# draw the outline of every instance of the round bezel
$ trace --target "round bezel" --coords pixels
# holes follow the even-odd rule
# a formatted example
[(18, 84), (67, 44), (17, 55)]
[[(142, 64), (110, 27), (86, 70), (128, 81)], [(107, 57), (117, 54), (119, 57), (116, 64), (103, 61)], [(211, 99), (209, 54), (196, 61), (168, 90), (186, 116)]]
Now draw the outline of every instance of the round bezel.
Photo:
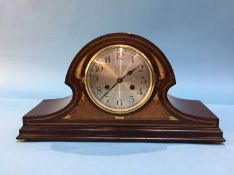
[[(94, 54), (89, 61), (86, 67), (85, 72), (85, 88), (88, 95), (91, 100), (96, 106), (105, 111), (114, 114), (124, 114), (131, 113), (137, 110), (138, 110), (145, 105), (150, 98), (154, 90), (156, 79), (155, 73), (152, 65), (150, 61), (145, 55), (144, 53), (137, 49), (131, 46), (122, 44), (116, 44), (114, 45), (108, 46), (103, 48)], [(129, 49), (135, 52), (141, 56), (144, 60), (144, 62), (147, 66), (149, 71), (150, 79), (150, 84), (148, 89), (146, 93), (142, 99), (134, 105), (128, 108), (118, 108), (110, 107), (99, 101), (95, 95), (92, 92), (89, 82), (87, 74), (89, 73), (91, 65), (95, 60), (99, 54), (109, 49), (113, 49), (114, 48), (118, 48)]]

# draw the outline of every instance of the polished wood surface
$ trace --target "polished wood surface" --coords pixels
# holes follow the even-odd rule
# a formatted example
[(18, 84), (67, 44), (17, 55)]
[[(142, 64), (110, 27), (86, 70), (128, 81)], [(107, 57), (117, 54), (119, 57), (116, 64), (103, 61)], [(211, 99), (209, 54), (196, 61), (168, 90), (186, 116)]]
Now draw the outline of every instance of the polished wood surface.
[[(88, 43), (74, 58), (68, 70), (65, 83), (72, 89), (73, 95), (62, 99), (46, 100), (43, 101), (23, 117), (23, 126), (17, 139), (40, 141), (45, 140), (74, 140), (81, 141), (85, 140), (108, 141), (137, 141), (192, 142), (197, 142), (220, 143), (224, 141), (223, 134), (219, 127), (219, 120), (201, 101), (180, 99), (173, 97), (167, 94), (169, 88), (175, 84), (175, 77), (170, 64), (164, 54), (152, 43), (144, 38), (136, 35), (123, 33), (115, 33), (102, 36)], [(98, 50), (114, 44), (122, 44), (129, 45), (138, 49), (145, 54), (153, 66), (157, 81), (155, 84), (156, 86), (150, 100), (142, 107), (136, 111), (123, 115), (117, 115), (109, 113), (98, 108), (90, 99), (86, 91), (84, 81), (84, 73), (87, 63)]]

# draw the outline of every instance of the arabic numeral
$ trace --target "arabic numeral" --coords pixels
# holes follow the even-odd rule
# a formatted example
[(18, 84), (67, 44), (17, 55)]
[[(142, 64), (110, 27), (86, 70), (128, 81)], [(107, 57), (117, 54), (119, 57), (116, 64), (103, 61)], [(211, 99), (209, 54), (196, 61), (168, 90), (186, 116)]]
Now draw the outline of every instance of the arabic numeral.
[(123, 52), (118, 52), (117, 55), (117, 59), (119, 59), (123, 60), (124, 54)]
[(109, 56), (105, 56), (105, 64), (110, 64), (111, 60), (110, 56), (108, 55)]
[(147, 82), (145, 77), (141, 77), (141, 84), (146, 84)]
[(97, 75), (93, 75), (93, 81), (97, 83), (98, 83), (99, 79)]
[(137, 68), (139, 72), (143, 72), (144, 66), (145, 65), (140, 64), (142, 65), (138, 65)]
[(130, 96), (129, 102), (132, 103), (136, 102), (135, 101), (134, 97), (132, 96)]
[(123, 104), (123, 103), (122, 99), (118, 99), (117, 102), (117, 106), (122, 106)]
[(104, 69), (102, 65), (96, 65), (94, 69), (96, 73), (97, 72), (103, 72)]
[(101, 94), (102, 92), (102, 91), (101, 87), (97, 87), (96, 92), (97, 94)]
[(143, 88), (139, 88), (139, 91), (137, 91), (137, 94), (142, 95), (143, 94), (142, 89)]
[(106, 99), (106, 103), (109, 103), (110, 96), (104, 96), (108, 99)]

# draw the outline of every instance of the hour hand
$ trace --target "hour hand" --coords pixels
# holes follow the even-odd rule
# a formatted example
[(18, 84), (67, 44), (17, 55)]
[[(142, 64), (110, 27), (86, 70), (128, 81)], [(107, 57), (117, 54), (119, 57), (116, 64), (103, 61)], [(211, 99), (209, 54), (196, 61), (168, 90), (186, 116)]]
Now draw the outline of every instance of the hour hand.
[(121, 78), (122, 80), (127, 76), (132, 74), (137, 68), (135, 68), (127, 72), (127, 74)]
[(128, 72), (128, 75), (130, 75), (138, 68), (135, 68), (131, 70)]
[(104, 95), (100, 98), (100, 100), (108, 94), (119, 82), (118, 83), (118, 78), (116, 82)]

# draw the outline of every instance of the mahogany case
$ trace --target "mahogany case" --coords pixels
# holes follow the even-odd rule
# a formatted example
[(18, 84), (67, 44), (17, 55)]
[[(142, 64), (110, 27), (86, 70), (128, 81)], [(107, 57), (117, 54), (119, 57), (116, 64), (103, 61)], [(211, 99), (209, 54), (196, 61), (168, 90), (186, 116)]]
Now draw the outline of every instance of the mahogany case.
[[(17, 139), (29, 141), (119, 141), (176, 142), (194, 142), (217, 143), (224, 142), (223, 134), (219, 127), (219, 120), (201, 101), (180, 99), (168, 95), (169, 88), (175, 84), (175, 77), (171, 65), (166, 57), (159, 48), (149, 41), (142, 37), (136, 35), (124, 33), (114, 33), (102, 36), (92, 41), (82, 48), (72, 61), (67, 73), (65, 82), (72, 90), (72, 95), (68, 97), (57, 99), (44, 100), (23, 117), (23, 126), (19, 131)], [(129, 114), (119, 115), (106, 112), (98, 108), (90, 99), (86, 91), (84, 82), (85, 70), (87, 63), (96, 52), (105, 47), (116, 44), (122, 44), (134, 47), (143, 52), (152, 63), (157, 79), (154, 92), (148, 102), (140, 109)]]

